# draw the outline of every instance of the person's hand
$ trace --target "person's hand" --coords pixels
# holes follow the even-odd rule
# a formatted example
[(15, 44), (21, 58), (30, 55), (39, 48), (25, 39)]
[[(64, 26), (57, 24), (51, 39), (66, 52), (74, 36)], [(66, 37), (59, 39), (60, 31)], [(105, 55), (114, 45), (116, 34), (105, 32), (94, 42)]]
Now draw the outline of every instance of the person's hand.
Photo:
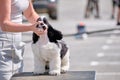
[[(47, 32), (47, 24), (46, 26), (43, 22), (44, 21), (39, 21), (37, 22), (36, 23), (32, 25), (32, 31), (38, 35), (39, 36)], [(45, 31), (43, 28), (38, 28), (35, 26), (42, 24), (40, 23), (44, 24), (44, 26), (46, 27)]]

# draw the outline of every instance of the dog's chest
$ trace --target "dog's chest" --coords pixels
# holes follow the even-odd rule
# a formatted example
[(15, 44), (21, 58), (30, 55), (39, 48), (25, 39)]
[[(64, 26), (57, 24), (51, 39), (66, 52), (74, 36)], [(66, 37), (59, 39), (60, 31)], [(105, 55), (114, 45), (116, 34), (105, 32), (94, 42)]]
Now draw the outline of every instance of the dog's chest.
[(41, 45), (39, 45), (39, 41), (36, 45), (37, 45), (39, 49), (37, 50), (39, 50), (38, 55), (44, 59), (47, 60), (51, 59), (55, 56), (57, 55), (60, 56), (60, 48), (58, 47), (59, 46), (54, 43), (49, 42), (45, 44)]

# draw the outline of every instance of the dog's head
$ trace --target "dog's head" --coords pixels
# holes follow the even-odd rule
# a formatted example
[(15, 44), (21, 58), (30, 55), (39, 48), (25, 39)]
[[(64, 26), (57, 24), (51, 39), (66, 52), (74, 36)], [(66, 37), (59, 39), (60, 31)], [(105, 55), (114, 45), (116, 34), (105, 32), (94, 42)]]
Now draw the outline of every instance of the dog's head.
[[(49, 23), (45, 17), (43, 19), (39, 18), (41, 19), (38, 21), (43, 21), (45, 25), (46, 24), (48, 27), (48, 29), (47, 34), (50, 42), (54, 42), (57, 43), (57, 40), (61, 40), (63, 38), (63, 34), (59, 31), (53, 28)], [(34, 32), (33, 34), (33, 43), (36, 43), (38, 41), (39, 37), (40, 36), (37, 36)], [(44, 25), (42, 28), (45, 29)], [(43, 24), (42, 23), (42, 25), (43, 25)]]

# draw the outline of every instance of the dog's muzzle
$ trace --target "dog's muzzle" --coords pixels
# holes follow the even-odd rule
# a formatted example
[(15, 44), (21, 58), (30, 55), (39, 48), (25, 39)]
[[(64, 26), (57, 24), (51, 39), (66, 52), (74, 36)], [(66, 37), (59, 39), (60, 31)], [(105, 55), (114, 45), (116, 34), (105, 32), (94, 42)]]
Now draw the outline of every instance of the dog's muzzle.
[(43, 28), (41, 29), (45, 30), (47, 25), (43, 23), (41, 23), (37, 25), (37, 28)]

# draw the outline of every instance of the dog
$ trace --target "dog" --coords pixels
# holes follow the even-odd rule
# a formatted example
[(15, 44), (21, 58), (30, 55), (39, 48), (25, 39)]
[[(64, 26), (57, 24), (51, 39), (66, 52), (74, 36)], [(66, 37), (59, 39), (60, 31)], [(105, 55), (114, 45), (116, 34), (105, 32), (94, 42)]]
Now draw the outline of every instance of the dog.
[(43, 31), (46, 27), (45, 28), (44, 23), (46, 26), (47, 24), (48, 30), (47, 28), (47, 33), (46, 33), (42, 35), (38, 36), (34, 33), (33, 32), (32, 42), (33, 40), (32, 45), (32, 49), (34, 56), (34, 72), (33, 72), (35, 75), (44, 74), (46, 73), (46, 70), (48, 74), (53, 75), (60, 75), (61, 73), (65, 73), (69, 70), (70, 62), (69, 57), (70, 55), (68, 47), (66, 43), (62, 40), (63, 38), (63, 34), (59, 31), (55, 29), (50, 25), (45, 17), (43, 19), (41, 18), (40, 17), (38, 21), (43, 21), (44, 24), (43, 24), (38, 25), (41, 27), (36, 26), (39, 28), (42, 27)]

